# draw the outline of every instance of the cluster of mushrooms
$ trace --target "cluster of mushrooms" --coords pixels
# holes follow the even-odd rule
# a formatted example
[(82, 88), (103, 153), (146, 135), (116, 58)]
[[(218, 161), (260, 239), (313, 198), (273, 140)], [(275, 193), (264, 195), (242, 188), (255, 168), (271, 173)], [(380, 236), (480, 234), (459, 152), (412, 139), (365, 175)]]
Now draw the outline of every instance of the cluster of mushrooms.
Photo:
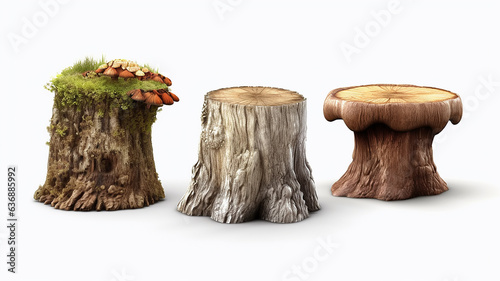
[[(120, 59), (116, 59), (101, 65), (95, 71), (85, 71), (82, 75), (85, 77), (90, 77), (104, 75), (116, 80), (120, 77), (126, 79), (135, 78), (139, 80), (151, 80), (166, 84), (168, 86), (173, 85), (170, 79), (158, 73), (154, 73), (145, 67), (141, 67), (136, 63), (128, 60)], [(167, 89), (163, 88), (150, 91), (145, 91), (141, 89), (136, 89), (132, 90), (127, 93), (133, 100), (146, 103), (148, 108), (152, 105), (161, 106), (164, 104), (169, 105), (179, 101), (178, 97)]]

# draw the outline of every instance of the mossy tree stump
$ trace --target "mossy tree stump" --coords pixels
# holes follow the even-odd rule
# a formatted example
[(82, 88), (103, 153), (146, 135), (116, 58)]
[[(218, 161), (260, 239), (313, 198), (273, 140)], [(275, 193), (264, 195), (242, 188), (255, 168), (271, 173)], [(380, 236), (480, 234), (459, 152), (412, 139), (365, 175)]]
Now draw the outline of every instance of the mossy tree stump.
[[(155, 167), (151, 137), (151, 127), (156, 118), (158, 107), (131, 100), (126, 91), (138, 87), (154, 88), (167, 86), (161, 83), (150, 81), (144, 82), (110, 78), (105, 76), (90, 78), (81, 75), (82, 69), (77, 70), (68, 69), (52, 81), (51, 90), (55, 92), (53, 112), (48, 130), (50, 134), (48, 169), (45, 183), (35, 192), (34, 199), (59, 209), (87, 211), (92, 210), (113, 210), (145, 207), (165, 197)], [(100, 64), (94, 61), (92, 70)]]
[(202, 216), (209, 216), (216, 221), (226, 223), (239, 223), (258, 218), (276, 223), (288, 223), (300, 221), (308, 217), (310, 212), (318, 210), (319, 206), (310, 167), (306, 159), (305, 147), (306, 129), (306, 100), (295, 92), (276, 88), (258, 87), (234, 87), (209, 92), (205, 97), (202, 119), (202, 130), (199, 148), (199, 158), (192, 171), (192, 178), (189, 188), (177, 207), (179, 211), (187, 215)]
[(437, 195), (449, 189), (438, 174), (432, 156), (432, 143), (434, 136), (444, 128), (449, 120), (456, 125), (462, 117), (462, 104), (459, 96), (451, 92), (435, 88), (406, 85), (368, 85), (363, 86), (335, 89), (328, 94), (324, 104), (324, 116), (329, 121), (343, 119), (348, 128), (355, 132), (355, 145), (352, 162), (347, 171), (331, 188), (333, 195), (338, 196), (375, 198), (383, 200), (398, 200), (427, 195)]

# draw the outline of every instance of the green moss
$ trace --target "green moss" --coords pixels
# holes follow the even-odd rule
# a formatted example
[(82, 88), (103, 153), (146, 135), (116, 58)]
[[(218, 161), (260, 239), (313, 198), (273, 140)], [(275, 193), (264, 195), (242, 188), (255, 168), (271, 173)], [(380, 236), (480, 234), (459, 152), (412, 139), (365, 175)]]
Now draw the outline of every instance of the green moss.
[(44, 187), (40, 185), (39, 186), (34, 195), (34, 199), (37, 200), (39, 200), (41, 196), (48, 194), (47, 190), (42, 188)]
[(60, 162), (57, 166), (49, 166), (47, 173), (47, 179), (44, 185), (39, 187), (37, 191), (35, 192), (34, 197), (37, 200), (39, 200), (41, 196), (47, 195), (51, 195), (55, 197), (60, 197), (70, 191), (76, 187), (75, 180), (69, 179), (69, 172), (68, 174), (69, 164)]
[(84, 77), (82, 73), (89, 70), (96, 70), (101, 64), (105, 63), (105, 59), (95, 60), (88, 57), (83, 60), (77, 62), (72, 66), (65, 69), (48, 83), (45, 88), (55, 93), (54, 104), (57, 108), (76, 106), (78, 110), (87, 105), (109, 104), (114, 107), (118, 107), (126, 111), (134, 102), (126, 93), (131, 90), (136, 89), (142, 89), (146, 91), (156, 89), (167, 88), (166, 84), (150, 80), (139, 81), (138, 79), (130, 79), (126, 80), (119, 78), (114, 80), (109, 77), (103, 75), (94, 77)]
[(82, 115), (82, 120), (80, 124), (81, 127), (85, 129), (86, 128), (88, 128), (92, 126), (93, 124), (92, 117), (88, 115), (84, 115), (83, 117)]
[(101, 109), (99, 109), (97, 114), (99, 115), (97, 116), (101, 118), (104, 117), (104, 111), (101, 107)]
[(67, 126), (63, 126), (59, 124), (56, 127), (56, 133), (61, 137), (67, 136), (66, 135), (66, 131), (67, 133), (68, 128)]
[(117, 129), (112, 132), (112, 136), (114, 137), (121, 138), (125, 137), (125, 131), (122, 127), (122, 129)]
[[(138, 131), (147, 133), (151, 133), (152, 124), (156, 121), (156, 117), (157, 111), (156, 109), (152, 107), (148, 109), (145, 104), (134, 104), (134, 109), (123, 113), (129, 115), (123, 118), (130, 121), (125, 124), (127, 130), (133, 132)], [(128, 114), (134, 114), (131, 116)]]

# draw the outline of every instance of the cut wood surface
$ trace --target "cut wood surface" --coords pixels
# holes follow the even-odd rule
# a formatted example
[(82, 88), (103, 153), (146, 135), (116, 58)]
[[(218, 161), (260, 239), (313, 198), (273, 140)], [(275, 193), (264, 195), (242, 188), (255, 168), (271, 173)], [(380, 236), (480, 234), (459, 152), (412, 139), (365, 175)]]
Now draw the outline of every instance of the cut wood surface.
[(343, 119), (345, 123), (355, 133), (355, 144), (352, 162), (347, 171), (332, 187), (332, 195), (339, 196), (377, 198), (383, 200), (400, 200), (425, 195), (435, 195), (448, 190), (446, 183), (439, 177), (432, 155), (432, 140), (446, 125), (449, 120), (454, 124), (460, 121), (462, 114), (462, 104), (459, 96), (451, 92), (435, 88), (406, 85), (395, 85), (381, 84), (335, 89), (328, 94), (324, 104), (324, 115), (327, 120)]
[(199, 158), (192, 171), (192, 178), (189, 188), (178, 205), (178, 210), (188, 215), (209, 216), (218, 222), (237, 223), (259, 218), (273, 222), (287, 223), (300, 221), (308, 217), (310, 212), (318, 210), (319, 206), (310, 167), (306, 159), (305, 147), (306, 129), (306, 100), (298, 93), (282, 89), (262, 87), (237, 87), (217, 90), (207, 94), (202, 112), (202, 128), (199, 147)]
[(348, 88), (337, 92), (336, 97), (344, 100), (365, 102), (378, 104), (387, 103), (419, 103), (443, 101), (449, 99), (457, 98), (457, 95), (448, 91), (435, 88), (421, 87), (405, 85), (367, 85), (369, 86), (364, 86)]
[(227, 88), (211, 92), (209, 96), (211, 100), (233, 104), (263, 106), (272, 106), (298, 103), (304, 101), (303, 96), (295, 92), (283, 89), (263, 87), (238, 87), (234, 88)]
[(407, 131), (422, 127), (431, 127), (434, 133), (440, 132), (450, 120), (454, 125), (460, 121), (462, 113), (462, 105), (460, 97), (454, 93), (436, 88), (407, 85), (379, 84), (335, 89), (329, 93), (325, 101), (323, 110), (325, 118), (329, 121), (343, 119), (347, 126), (354, 131), (361, 131), (367, 129), (371, 124), (382, 123), (397, 131)]

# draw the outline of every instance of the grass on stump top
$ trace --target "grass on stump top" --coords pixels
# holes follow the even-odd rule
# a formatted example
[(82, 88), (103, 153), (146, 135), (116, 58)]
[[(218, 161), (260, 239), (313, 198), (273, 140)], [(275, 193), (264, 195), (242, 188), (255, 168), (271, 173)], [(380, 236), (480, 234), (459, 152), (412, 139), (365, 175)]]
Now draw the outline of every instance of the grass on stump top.
[[(59, 108), (63, 107), (74, 106), (80, 107), (85, 104), (101, 104), (110, 102), (111, 105), (119, 107), (124, 110), (128, 109), (132, 104), (133, 101), (127, 96), (127, 92), (134, 89), (142, 89), (146, 91), (163, 88), (167, 88), (166, 84), (150, 80), (139, 81), (138, 79), (132, 79), (124, 80), (122, 77), (117, 80), (113, 80), (109, 77), (103, 75), (94, 77), (84, 77), (82, 73), (89, 70), (95, 70), (107, 61), (102, 57), (99, 61), (89, 57), (86, 58), (65, 69), (48, 83), (47, 82), (46, 88), (51, 91), (56, 93), (54, 100), (55, 106)], [(158, 72), (157, 69), (153, 69), (146, 65), (143, 66), (154, 72)]]

